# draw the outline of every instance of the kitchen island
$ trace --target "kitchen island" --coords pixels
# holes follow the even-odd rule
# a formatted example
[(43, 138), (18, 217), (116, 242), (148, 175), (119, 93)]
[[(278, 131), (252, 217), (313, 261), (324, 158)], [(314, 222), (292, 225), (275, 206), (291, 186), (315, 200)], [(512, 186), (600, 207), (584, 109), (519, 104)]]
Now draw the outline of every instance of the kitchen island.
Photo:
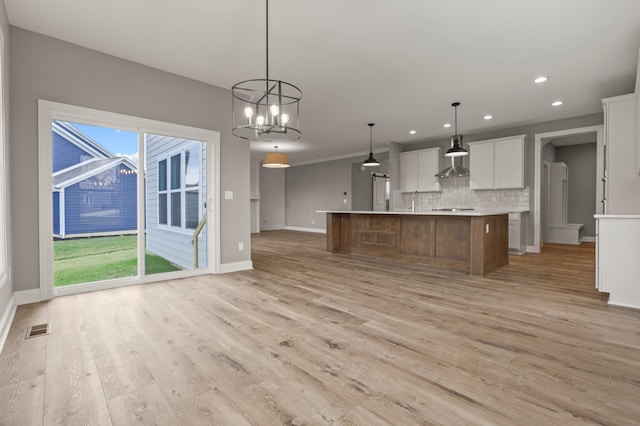
[(391, 257), (429, 264), (482, 276), (499, 267), (508, 264), (508, 212), (500, 211), (459, 211), (396, 212), (380, 211), (318, 211), (326, 214), (326, 250), (333, 253), (354, 253), (372, 256)]

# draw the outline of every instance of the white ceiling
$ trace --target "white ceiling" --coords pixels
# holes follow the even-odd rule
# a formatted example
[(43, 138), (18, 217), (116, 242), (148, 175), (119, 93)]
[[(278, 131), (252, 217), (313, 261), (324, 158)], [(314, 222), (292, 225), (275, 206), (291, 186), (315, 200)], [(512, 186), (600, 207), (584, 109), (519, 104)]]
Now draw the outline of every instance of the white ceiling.
[[(302, 88), (301, 117), (302, 140), (280, 144), (279, 151), (288, 153), (293, 164), (368, 152), (369, 134), (367, 123), (373, 122), (374, 151), (386, 150), (387, 141), (407, 142), (446, 137), (454, 133), (442, 125), (453, 120), (452, 101), (459, 101), (458, 126), (461, 134), (601, 112), (601, 98), (633, 92), (640, 45), (640, 0), (482, 0), (270, 0), (270, 77), (281, 79)], [(265, 1), (259, 0), (4, 0), (10, 24), (227, 89), (240, 80), (265, 77)], [(549, 75), (548, 83), (537, 85), (531, 81), (539, 75)], [(251, 145), (254, 152), (272, 150), (272, 145)], [(558, 98), (566, 102), (559, 108), (549, 104)], [(493, 120), (483, 120), (485, 114), (493, 114)], [(410, 128), (418, 132), (409, 136)]]

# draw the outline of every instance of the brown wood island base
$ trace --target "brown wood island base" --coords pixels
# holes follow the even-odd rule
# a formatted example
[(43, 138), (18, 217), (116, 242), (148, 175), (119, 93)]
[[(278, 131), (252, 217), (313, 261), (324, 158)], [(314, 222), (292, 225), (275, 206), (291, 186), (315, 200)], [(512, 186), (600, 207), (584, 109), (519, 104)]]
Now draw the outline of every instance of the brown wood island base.
[(508, 263), (508, 213), (491, 214), (451, 215), (409, 213), (411, 214), (351, 212), (327, 212), (327, 230), (326, 239), (327, 251), (334, 253), (356, 253), (365, 255), (385, 257), (396, 257), (466, 272), (472, 275), (484, 275), (493, 270)]

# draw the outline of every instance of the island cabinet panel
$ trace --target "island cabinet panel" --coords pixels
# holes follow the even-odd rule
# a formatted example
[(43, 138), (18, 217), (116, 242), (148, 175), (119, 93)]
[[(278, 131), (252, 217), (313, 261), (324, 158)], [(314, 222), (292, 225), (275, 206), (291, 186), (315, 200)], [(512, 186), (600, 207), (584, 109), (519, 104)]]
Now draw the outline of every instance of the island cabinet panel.
[(411, 256), (434, 257), (435, 249), (435, 238), (432, 237), (435, 235), (435, 219), (422, 217), (407, 216), (401, 218), (400, 253)]
[(365, 254), (388, 255), (396, 255), (399, 244), (399, 238), (400, 218), (396, 216), (380, 215), (351, 215), (351, 220), (349, 241), (350, 249), (346, 251)]
[(333, 253), (355, 253), (374, 256), (395, 257), (465, 272), (475, 275), (483, 275), (498, 267), (508, 263), (508, 214), (500, 214), (479, 216), (412, 214), (408, 215), (388, 214), (372, 214), (366, 213), (327, 213), (327, 250)]

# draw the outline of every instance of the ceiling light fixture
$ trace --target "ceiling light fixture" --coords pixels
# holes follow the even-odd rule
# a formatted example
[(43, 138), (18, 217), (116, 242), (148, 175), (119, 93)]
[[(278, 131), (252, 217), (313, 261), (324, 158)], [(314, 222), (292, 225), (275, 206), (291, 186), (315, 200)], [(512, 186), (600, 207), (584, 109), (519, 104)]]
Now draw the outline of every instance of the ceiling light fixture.
[(266, 1), (266, 78), (246, 80), (232, 86), (232, 132), (235, 136), (252, 141), (276, 142), (297, 140), (302, 136), (299, 127), (299, 105), (302, 95), (301, 90), (296, 86), (286, 82), (269, 78), (269, 21), (268, 16), (269, 0)]
[(460, 106), (460, 102), (455, 102), (451, 104), (454, 108), (454, 124), (455, 134), (451, 138), (451, 147), (446, 151), (445, 156), (448, 157), (454, 157), (465, 156), (469, 154), (467, 150), (462, 147), (462, 142), (463, 138), (462, 135), (458, 135), (457, 126), (457, 107)]
[(491, 115), (486, 115), (482, 118), (484, 118), (484, 120), (490, 120), (494, 117)]
[(412, 135), (416, 134), (417, 133), (416, 130), (411, 130), (408, 132)]
[(556, 106), (558, 106), (563, 105), (563, 101), (559, 100), (552, 102), (552, 104), (551, 105), (555, 107)]
[(445, 128), (450, 128), (451, 126), (451, 124), (450, 123), (446, 123), (442, 126)]
[(271, 152), (266, 154), (263, 158), (263, 167), (268, 168), (287, 168), (291, 166), (288, 163), (288, 154), (279, 153), (277, 150), (279, 146), (274, 146), (275, 152)]
[(367, 167), (379, 166), (381, 164), (373, 157), (372, 148), (372, 129), (374, 125), (374, 123), (369, 123), (368, 125), (370, 129), (370, 154), (368, 158), (363, 162), (362, 166)]
[(538, 84), (546, 82), (548, 79), (548, 77), (546, 76), (540, 76), (534, 79), (534, 83), (536, 83)]

